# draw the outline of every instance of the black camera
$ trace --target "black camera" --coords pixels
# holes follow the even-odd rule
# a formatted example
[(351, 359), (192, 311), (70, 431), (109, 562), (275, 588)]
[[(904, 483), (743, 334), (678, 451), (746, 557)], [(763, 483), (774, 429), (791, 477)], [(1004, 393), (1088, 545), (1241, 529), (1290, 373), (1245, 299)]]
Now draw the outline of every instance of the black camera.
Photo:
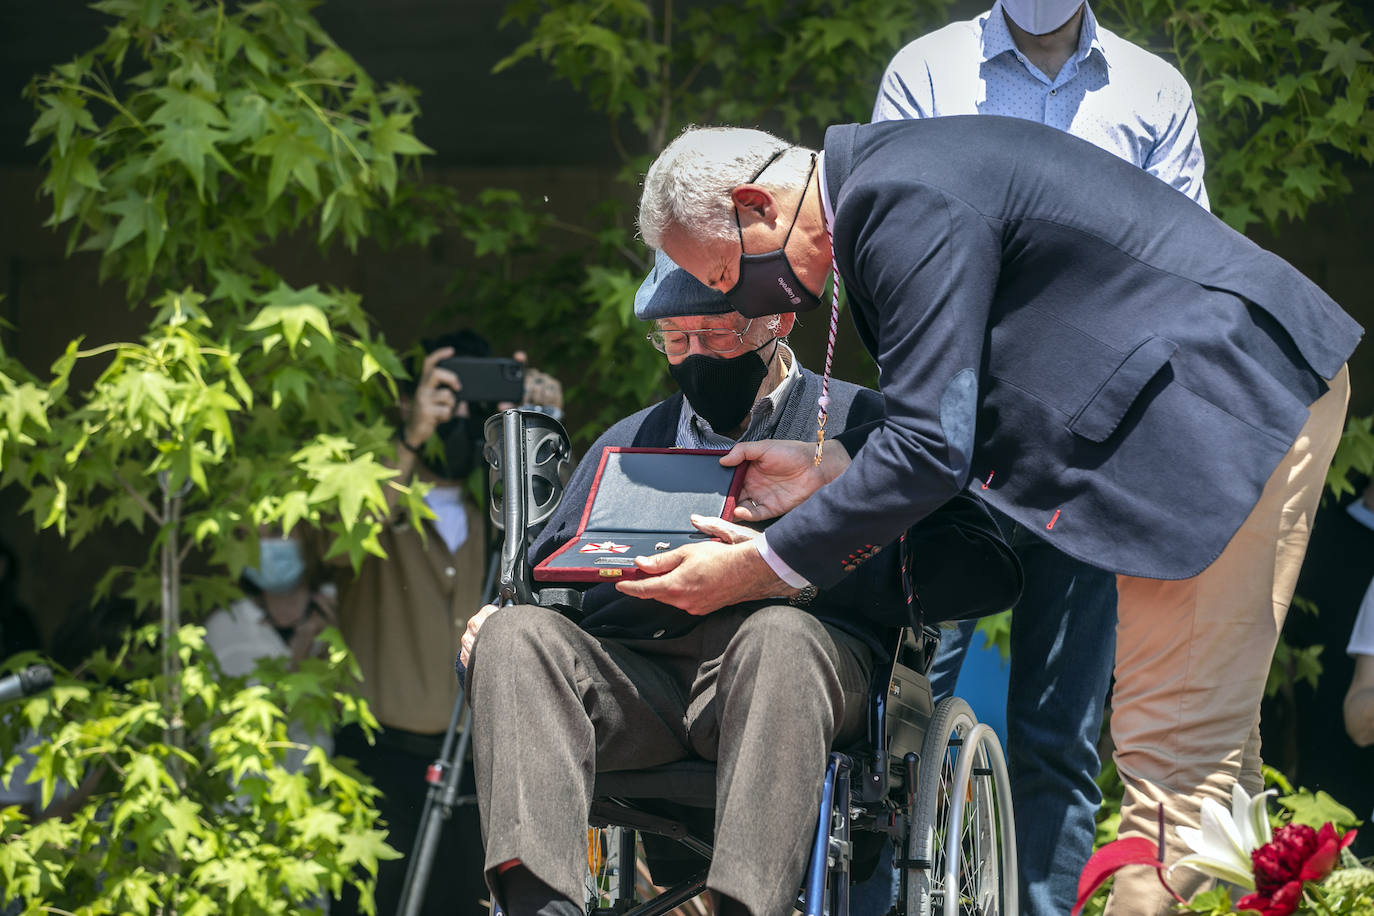
[(441, 361), (438, 365), (458, 376), (462, 388), (457, 392), (460, 399), (472, 402), (490, 403), (509, 402), (520, 404), (524, 399), (524, 366), (514, 359), (453, 356)]

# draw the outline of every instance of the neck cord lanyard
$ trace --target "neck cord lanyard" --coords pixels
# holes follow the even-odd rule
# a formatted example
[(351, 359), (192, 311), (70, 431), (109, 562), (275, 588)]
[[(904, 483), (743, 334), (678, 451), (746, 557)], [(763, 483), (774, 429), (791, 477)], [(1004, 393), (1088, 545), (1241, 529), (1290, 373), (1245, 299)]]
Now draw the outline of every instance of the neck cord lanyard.
[[(822, 460), (827, 411), (830, 401), (828, 391), (837, 334), (839, 310), (839, 277), (832, 230), (825, 216), (824, 201), (818, 200), (832, 254), (832, 309), (830, 317), (827, 348), (822, 383), (822, 390), (818, 400), (818, 415), (817, 445), (813, 466), (819, 467)], [(818, 198), (820, 195), (820, 186), (818, 181)]]

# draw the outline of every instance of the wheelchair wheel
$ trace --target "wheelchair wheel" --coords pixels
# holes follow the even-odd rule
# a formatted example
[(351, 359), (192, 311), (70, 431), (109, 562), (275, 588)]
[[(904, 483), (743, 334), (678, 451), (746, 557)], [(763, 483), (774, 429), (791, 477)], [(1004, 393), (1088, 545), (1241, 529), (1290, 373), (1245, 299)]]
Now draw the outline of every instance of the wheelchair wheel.
[(923, 742), (913, 807), (910, 815), (907, 860), (903, 878), (907, 913), (917, 916), (1017, 916), (1017, 880), (1014, 825), (1011, 806), (1009, 780), (1001, 747), (990, 727), (979, 725), (967, 704), (957, 697), (939, 702)]

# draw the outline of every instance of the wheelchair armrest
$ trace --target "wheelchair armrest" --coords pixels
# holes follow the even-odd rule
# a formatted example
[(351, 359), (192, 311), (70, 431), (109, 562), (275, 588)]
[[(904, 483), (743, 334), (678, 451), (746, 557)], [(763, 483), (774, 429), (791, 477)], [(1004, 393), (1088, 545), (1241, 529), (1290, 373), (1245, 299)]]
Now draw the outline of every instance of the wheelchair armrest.
[(582, 616), (582, 604), (583, 594), (581, 590), (570, 588), (550, 587), (534, 592), (534, 603), (540, 606), (553, 609), (575, 621), (580, 620)]

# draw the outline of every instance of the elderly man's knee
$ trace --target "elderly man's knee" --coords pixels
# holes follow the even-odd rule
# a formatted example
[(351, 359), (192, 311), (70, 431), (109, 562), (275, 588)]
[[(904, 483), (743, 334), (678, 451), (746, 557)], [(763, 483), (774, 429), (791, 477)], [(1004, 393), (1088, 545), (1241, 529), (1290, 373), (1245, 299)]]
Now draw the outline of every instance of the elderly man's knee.
[(797, 643), (815, 643), (830, 642), (825, 627), (814, 615), (803, 609), (787, 605), (771, 605), (759, 609), (748, 615), (740, 625), (737, 638), (743, 637), (751, 639), (762, 638), (777, 641), (787, 640)]
[(786, 605), (764, 607), (751, 614), (741, 623), (722, 660), (723, 667), (728, 669), (747, 664), (767, 668), (780, 667), (803, 674), (807, 663), (817, 663), (831, 668), (834, 645), (832, 638), (821, 622), (807, 611)]
[(519, 672), (521, 662), (545, 655), (552, 648), (565, 642), (563, 635), (570, 623), (555, 611), (535, 606), (510, 606), (490, 615), (479, 630), (473, 647), (471, 666), (475, 676), (484, 662), (493, 662), (503, 669)]

